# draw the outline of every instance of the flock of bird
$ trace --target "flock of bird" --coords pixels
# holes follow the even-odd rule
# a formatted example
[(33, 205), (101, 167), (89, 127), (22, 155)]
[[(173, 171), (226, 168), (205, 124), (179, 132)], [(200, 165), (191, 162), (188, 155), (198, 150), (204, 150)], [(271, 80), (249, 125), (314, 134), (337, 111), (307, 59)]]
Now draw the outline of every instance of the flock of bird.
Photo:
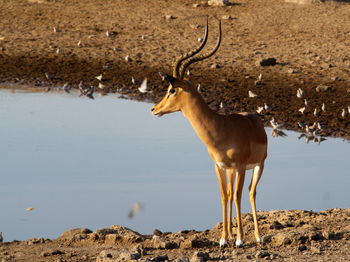
[[(298, 126), (306, 132), (301, 135), (301, 137), (305, 136), (308, 143), (312, 139), (316, 139), (319, 143), (325, 140), (324, 138), (318, 136), (319, 133), (325, 129), (325, 128), (321, 126), (319, 122), (314, 122), (314, 125), (309, 126), (301, 122), (298, 122)], [(85, 96), (91, 99), (94, 99), (93, 94), (95, 90), (94, 86), (86, 86), (82, 80), (79, 85), (80, 96)], [(272, 126), (272, 131), (271, 133), (273, 137), (280, 136), (287, 136), (282, 130), (280, 130), (283, 125), (277, 123), (277, 122), (273, 117), (270, 121), (270, 125)], [(296, 95), (298, 99), (303, 99), (304, 103), (303, 102), (304, 106), (298, 109), (298, 112), (304, 115), (307, 109), (311, 104), (304, 96), (305, 92), (300, 88), (298, 88)], [(138, 91), (143, 94), (146, 93), (151, 93), (152, 91), (147, 89), (147, 78), (145, 78), (138, 87)], [(99, 82), (97, 87), (98, 91), (103, 92), (107, 87), (101, 82), (104, 80), (103, 73), (95, 77)], [(269, 111), (273, 108), (265, 102), (263, 106), (258, 106), (256, 112), (261, 115), (264, 111)], [(320, 110), (315, 107), (312, 114), (316, 117), (320, 116), (320, 112), (326, 112), (328, 107), (323, 103)], [(350, 115), (350, 106), (349, 105), (347, 109), (343, 108), (340, 114), (341, 118), (346, 118), (349, 113)], [(260, 74), (255, 82), (255, 86), (261, 84), (263, 80), (263, 74)], [(62, 88), (65, 92), (69, 93), (71, 86), (68, 81)], [(250, 90), (248, 90), (248, 98), (255, 98), (259, 96)], [(133, 77), (132, 76), (131, 81), (132, 85), (135, 86), (141, 82)], [(131, 57), (128, 54), (125, 58), (125, 61), (130, 62), (132, 61)], [(159, 74), (163, 81), (165, 80), (165, 74), (159, 71)], [(222, 102), (220, 104), (220, 108), (224, 109), (228, 107)], [(44, 73), (47, 79), (51, 79), (52, 76), (48, 73)], [(53, 31), (58, 34), (59, 30), (55, 27), (53, 27)], [(112, 35), (109, 31), (106, 31), (106, 36), (109, 37)], [(187, 70), (186, 75), (191, 76), (192, 75), (191, 71)], [(201, 92), (201, 85), (199, 84), (197, 88), (198, 92)], [(59, 54), (61, 52), (59, 46), (56, 50), (56, 53)], [(76, 45), (80, 47), (82, 44), (80, 40)], [(104, 69), (108, 69), (110, 66), (103, 66)], [(142, 39), (146, 39), (146, 37), (142, 35)], [(198, 39), (199, 43), (203, 39)]]

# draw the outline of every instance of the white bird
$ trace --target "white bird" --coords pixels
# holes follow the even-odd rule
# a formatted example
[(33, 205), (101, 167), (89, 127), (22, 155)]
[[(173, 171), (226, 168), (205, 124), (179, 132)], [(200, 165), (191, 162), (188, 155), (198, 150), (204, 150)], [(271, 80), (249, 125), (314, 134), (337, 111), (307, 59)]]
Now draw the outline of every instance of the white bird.
[(147, 78), (145, 78), (142, 83), (140, 87), (137, 89), (142, 93), (147, 93), (152, 91), (148, 91), (147, 88)]
[(265, 103), (264, 104), (264, 109), (267, 111), (271, 110), (273, 108), (271, 106)]
[(198, 42), (202, 42), (203, 40), (203, 38), (199, 37), (198, 40)]
[(143, 40), (147, 39), (147, 36), (143, 35), (141, 37), (142, 41)]
[(259, 114), (261, 114), (263, 112), (264, 108), (264, 106), (258, 106), (258, 109), (255, 111)]
[(45, 73), (45, 78), (46, 76), (47, 80), (50, 80), (52, 77), (53, 76), (49, 73)]
[(341, 113), (341, 117), (344, 118), (346, 117), (347, 113), (345, 109), (343, 108)]
[(53, 29), (54, 32), (57, 33), (60, 31), (54, 26)]
[(190, 76), (192, 76), (192, 74), (190, 70), (188, 68), (187, 73), (187, 75)]
[(33, 211), (35, 209), (33, 207), (29, 207), (24, 210), (28, 211)]
[(309, 126), (310, 130), (314, 130), (317, 126), (317, 124), (318, 123), (314, 122), (313, 125)]
[(324, 103), (323, 103), (321, 107), (322, 111), (325, 112), (327, 111), (327, 108)]
[(249, 97), (252, 98), (257, 97), (257, 94), (256, 94), (249, 90), (248, 93)]
[(305, 129), (306, 133), (311, 134), (313, 131), (313, 129), (307, 125), (306, 124)]
[(307, 102), (307, 99), (304, 99), (304, 102), (305, 106), (309, 106), (311, 104), (308, 100)]
[(297, 123), (300, 128), (305, 128), (305, 124), (303, 122), (299, 122)]
[(261, 75), (260, 73), (259, 75), (256, 81), (255, 80), (255, 85), (261, 84), (263, 77), (262, 73)]
[(63, 89), (65, 92), (69, 93), (70, 87), (70, 82), (68, 82), (64, 84)]
[(103, 90), (107, 87), (104, 85), (100, 82), (98, 86), (99, 89)]
[(106, 32), (106, 36), (109, 37), (110, 37), (110, 34), (108, 30)]
[(223, 109), (227, 108), (226, 103), (225, 105), (222, 101), (220, 104), (220, 108)]
[(257, 80), (260, 81), (262, 81), (263, 77), (263, 75), (264, 74), (260, 73)]
[(317, 123), (317, 126), (318, 130), (324, 130), (324, 127), (322, 126), (321, 125), (318, 121)]
[(57, 48), (56, 51), (57, 54), (61, 53), (60, 52), (60, 48)]
[(81, 44), (81, 41), (79, 40), (77, 44), (77, 46), (79, 46), (80, 48)]
[(275, 129), (279, 129), (284, 125), (282, 124), (278, 124), (276, 120), (273, 118), (270, 120), (270, 123), (274, 130)]
[(131, 62), (132, 60), (130, 56), (128, 54), (125, 58), (125, 59), (127, 62)]
[(303, 115), (306, 109), (306, 107), (303, 107), (298, 110), (298, 111), (302, 113)]
[(160, 78), (161, 76), (162, 81), (165, 81), (166, 77), (165, 73), (161, 72), (159, 72)]
[(201, 84), (198, 84), (197, 89), (197, 90), (200, 94), (201, 90)]
[(315, 117), (318, 117), (319, 115), (319, 111), (318, 113), (317, 108), (315, 108), (314, 111), (314, 113), (313, 113)]
[(132, 84), (135, 85), (139, 83), (139, 81), (133, 77), (131, 79)]
[(300, 87), (297, 91), (297, 96), (298, 98), (302, 98), (304, 94), (304, 92)]
[(102, 81), (103, 80), (103, 76), (101, 73), (100, 75), (95, 77), (97, 80)]
[(128, 215), (128, 218), (131, 219), (137, 214), (137, 212), (143, 209), (143, 205), (142, 205), (138, 202), (134, 203), (134, 204)]

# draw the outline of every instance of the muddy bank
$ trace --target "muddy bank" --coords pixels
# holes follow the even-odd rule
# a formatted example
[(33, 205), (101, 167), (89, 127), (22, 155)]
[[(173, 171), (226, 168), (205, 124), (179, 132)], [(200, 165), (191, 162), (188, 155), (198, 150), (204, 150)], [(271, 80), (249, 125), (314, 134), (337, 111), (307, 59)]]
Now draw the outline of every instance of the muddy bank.
[[(254, 111), (266, 102), (272, 109), (261, 113), (267, 124), (272, 117), (289, 129), (302, 130), (297, 124), (298, 120), (310, 125), (319, 121), (324, 128), (321, 135), (350, 137), (350, 113), (345, 117), (341, 117), (342, 110), (350, 106), (350, 56), (348, 51), (350, 43), (349, 18), (350, 4), (327, 1), (326, 3), (299, 5), (282, 1), (235, 1), (233, 5), (222, 7), (209, 7), (205, 1), (191, 2), (181, 0), (173, 1), (95, 1), (2, 1), (0, 11), (0, 81), (30, 84), (35, 86), (50, 85), (58, 86), (70, 81), (76, 89), (81, 80), (97, 88), (98, 80), (94, 77), (103, 73), (105, 92), (121, 91), (134, 99), (156, 101), (163, 95), (165, 86), (158, 74), (159, 71), (171, 74), (173, 62), (178, 55), (198, 45), (197, 39), (203, 35), (205, 14), (223, 19), (223, 43), (215, 56), (192, 67), (193, 74), (190, 78), (194, 85), (201, 84), (203, 96), (213, 109), (218, 109), (221, 101), (229, 107), (221, 113), (240, 111)], [(131, 81), (131, 76), (140, 81), (147, 76), (152, 93), (140, 94)], [(212, 46), (215, 42), (217, 27), (215, 19), (211, 18), (208, 46)], [(260, 66), (258, 62), (269, 57), (276, 58), (277, 64), (273, 66)], [(304, 106), (304, 98), (311, 103), (302, 115), (298, 110)], [(305, 91), (303, 98), (297, 98), (296, 94), (298, 87)], [(327, 91), (316, 92), (318, 85), (328, 86)], [(256, 98), (248, 98), (249, 89), (257, 94)], [(256, 84), (259, 74), (263, 75), (262, 81)], [(321, 110), (323, 102), (327, 108), (326, 113)], [(124, 59), (130, 55), (130, 63)], [(314, 116), (315, 107), (319, 114)], [(44, 73), (51, 75), (48, 80)]]
[[(142, 235), (122, 226), (114, 225), (110, 227), (93, 231), (83, 228), (68, 230), (56, 239), (51, 240), (40, 238), (30, 239), (26, 241), (14, 241), (10, 243), (0, 243), (0, 257), (6, 261), (138, 261), (250, 261), (254, 260), (295, 261), (348, 261), (350, 254), (350, 209), (343, 209), (336, 208), (319, 212), (306, 211), (305, 210), (258, 212), (259, 222), (264, 244), (257, 245), (254, 240), (253, 231), (254, 226), (251, 214), (243, 214), (243, 221), (245, 236), (245, 244), (243, 248), (234, 248), (234, 240), (229, 242), (229, 246), (221, 250), (218, 242), (220, 238), (222, 224), (218, 223), (214, 228), (199, 232), (194, 230), (183, 230), (175, 233), (167, 232), (161, 232), (155, 229), (153, 235)], [(234, 219), (234, 238), (236, 228)]]

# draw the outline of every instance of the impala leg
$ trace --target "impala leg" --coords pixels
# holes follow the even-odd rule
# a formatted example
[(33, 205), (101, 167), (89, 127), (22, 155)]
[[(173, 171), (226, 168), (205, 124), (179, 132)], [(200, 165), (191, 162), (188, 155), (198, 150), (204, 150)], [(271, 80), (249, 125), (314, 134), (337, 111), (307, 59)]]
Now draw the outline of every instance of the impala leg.
[(255, 234), (256, 241), (261, 244), (261, 240), (259, 232), (257, 216), (256, 211), (256, 202), (255, 204), (256, 196), (256, 188), (259, 181), (261, 177), (264, 167), (264, 163), (263, 161), (260, 165), (256, 166), (253, 170), (253, 174), (251, 182), (249, 188), (250, 195), (250, 199), (252, 210), (254, 222)]
[(237, 221), (237, 233), (236, 246), (238, 247), (242, 247), (243, 245), (243, 233), (241, 217), (241, 199), (242, 191), (244, 183), (245, 175), (245, 167), (239, 167), (237, 172), (236, 175), (236, 183), (234, 197), (236, 207)]
[(216, 172), (219, 182), (221, 195), (222, 205), (223, 226), (222, 237), (221, 235), (220, 243), (220, 247), (223, 247), (227, 245), (227, 234), (228, 236), (227, 227), (227, 198), (228, 200), (227, 193), (227, 188), (226, 173), (225, 169), (220, 168), (217, 164), (215, 167)]
[(232, 236), (232, 213), (233, 195), (233, 188), (235, 177), (236, 170), (234, 169), (227, 169), (227, 175), (229, 184), (228, 187), (228, 198), (229, 206), (228, 225), (228, 238), (230, 239), (234, 238)]

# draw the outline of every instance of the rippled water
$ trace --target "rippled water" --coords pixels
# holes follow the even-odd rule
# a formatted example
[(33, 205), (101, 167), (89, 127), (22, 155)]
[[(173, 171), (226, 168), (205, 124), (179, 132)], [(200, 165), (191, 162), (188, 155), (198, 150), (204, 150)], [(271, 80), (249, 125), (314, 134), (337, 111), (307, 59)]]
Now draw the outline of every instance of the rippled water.
[[(203, 230), (212, 227), (221, 220), (221, 206), (219, 188), (213, 165), (205, 147), (197, 137), (186, 118), (180, 112), (157, 119), (150, 114), (151, 104), (122, 100), (113, 95), (90, 100), (76, 95), (41, 93), (15, 93), (0, 89), (0, 229), (5, 241), (22, 240), (33, 237), (55, 238), (68, 229), (78, 227), (87, 227), (93, 230), (114, 224), (123, 225), (145, 234), (150, 233), (156, 228), (162, 231), (177, 231), (181, 229), (192, 229)], [(269, 147), (265, 170), (257, 191), (257, 208), (261, 210), (288, 209), (311, 209), (316, 211), (336, 207), (349, 207), (350, 192), (348, 188), (350, 177), (346, 164), (349, 160), (349, 143), (342, 140), (329, 138), (319, 145), (313, 142), (306, 144), (304, 139), (298, 140), (299, 133), (287, 132), (287, 138), (269, 138)], [(135, 202), (140, 202), (144, 208), (132, 220), (128, 219), (128, 213)], [(247, 179), (243, 193), (242, 212), (250, 212), (247, 187), (249, 183)], [(29, 207), (33, 207), (34, 211), (25, 211)], [(250, 171), (246, 178), (250, 179)]]

